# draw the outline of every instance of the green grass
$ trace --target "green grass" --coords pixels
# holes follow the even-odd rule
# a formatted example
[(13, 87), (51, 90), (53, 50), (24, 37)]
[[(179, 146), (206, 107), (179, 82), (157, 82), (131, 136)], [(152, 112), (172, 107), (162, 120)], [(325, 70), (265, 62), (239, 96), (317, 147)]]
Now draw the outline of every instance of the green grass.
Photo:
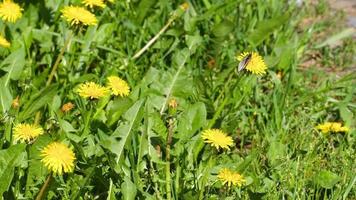
[[(343, 14), (332, 15), (327, 3), (322, 1), (315, 5), (307, 3), (301, 8), (279, 0), (217, 0), (189, 1), (190, 7), (185, 13), (181, 12), (165, 32), (137, 59), (132, 58), (168, 21), (183, 2), (179, 1), (117, 1), (103, 9), (93, 9), (100, 23), (96, 26), (89, 26), (74, 35), (64, 53), (53, 80), (46, 86), (49, 74), (69, 34), (73, 30), (61, 16), (60, 9), (67, 4), (80, 4), (80, 1), (51, 1), (38, 0), (19, 4), (25, 9), (22, 18), (13, 24), (0, 22), (1, 32), (12, 44), (10, 49), (0, 48), (0, 148), (0, 192), (4, 199), (35, 199), (50, 173), (41, 162), (40, 150), (53, 141), (61, 141), (70, 146), (76, 155), (74, 172), (59, 176), (55, 175), (46, 189), (46, 199), (277, 199), (356, 199), (355, 115), (356, 109), (355, 41), (351, 37), (355, 32), (342, 25)], [(128, 97), (113, 97), (90, 101), (82, 98), (75, 91), (78, 85), (86, 81), (93, 81), (104, 85), (109, 75), (118, 75), (129, 83), (132, 91)], [(268, 69), (266, 75), (258, 76), (246, 72), (236, 73), (237, 62), (235, 56), (244, 51), (256, 51), (265, 58)], [(217, 150), (203, 142), (200, 132), (209, 128), (220, 128), (233, 137), (235, 145), (228, 151)], [(14, 142), (12, 129), (15, 124), (37, 122), (45, 129), (45, 133), (29, 144)], [(246, 178), (246, 183), (241, 187), (226, 187), (217, 178), (218, 171), (226, 167), (238, 172)], [(322, 134), (315, 129), (315, 125), (329, 121), (341, 122), (352, 129), (348, 133)], [(75, 108), (66, 114), (61, 112), (61, 106), (68, 102), (75, 104)], [(178, 101), (177, 110), (169, 109), (167, 103), (172, 97)], [(170, 133), (173, 137), (169, 149), (171, 158), (167, 161), (167, 137)], [(20, 108), (11, 107), (11, 103), (19, 95)], [(304, 19), (312, 19), (311, 23), (305, 23)]]

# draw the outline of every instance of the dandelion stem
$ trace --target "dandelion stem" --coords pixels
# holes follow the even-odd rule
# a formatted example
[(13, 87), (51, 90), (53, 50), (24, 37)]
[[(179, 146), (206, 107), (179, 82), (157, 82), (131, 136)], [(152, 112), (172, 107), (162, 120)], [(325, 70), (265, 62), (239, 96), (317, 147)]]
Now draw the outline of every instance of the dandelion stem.
[(135, 54), (132, 58), (135, 59), (139, 57), (163, 34), (173, 22), (175, 20), (185, 12), (188, 8), (189, 4), (185, 3), (186, 4), (183, 4), (176, 10), (175, 11), (166, 24), (151, 40), (149, 40), (147, 44)]
[(55, 73), (56, 73), (56, 72), (61, 60), (62, 60), (65, 50), (70, 42), (70, 41), (72, 37), (72, 33), (70, 31), (69, 34), (67, 38), (64, 43), (63, 47), (62, 48), (59, 55), (58, 56), (53, 67), (52, 68), (52, 69), (48, 77), (46, 84), (46, 86), (49, 86), (51, 83)]
[(168, 131), (166, 147), (166, 188), (167, 200), (171, 200), (171, 182), (170, 165), (170, 149), (172, 141), (173, 133), (174, 121), (171, 117), (168, 122)]
[(46, 191), (52, 178), (52, 173), (50, 173), (47, 178), (45, 182), (41, 188), (41, 189), (36, 198), (36, 200), (42, 200), (44, 197)]
[[(46, 87), (48, 87), (51, 83), (55, 73), (56, 73), (58, 67), (61, 60), (62, 60), (65, 50), (70, 42), (70, 41), (72, 37), (72, 33), (70, 31), (69, 34), (66, 40), (65, 41), (63, 46), (55, 62), (54, 66), (53, 66), (51, 71), (49, 75), (46, 83)], [(41, 117), (41, 113), (39, 112), (37, 112), (35, 116), (34, 123), (37, 124), (39, 123)]]
[(133, 57), (133, 59), (135, 59), (139, 57), (154, 43), (166, 30), (172, 23), (176, 18), (176, 16), (172, 16), (174, 17), (170, 18), (164, 27), (150, 40), (148, 42), (145, 46), (136, 53)]

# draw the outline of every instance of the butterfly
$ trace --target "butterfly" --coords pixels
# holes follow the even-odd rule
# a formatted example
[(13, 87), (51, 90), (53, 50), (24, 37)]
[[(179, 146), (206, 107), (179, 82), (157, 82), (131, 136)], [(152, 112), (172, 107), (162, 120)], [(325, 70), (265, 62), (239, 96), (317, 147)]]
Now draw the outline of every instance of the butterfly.
[(239, 72), (246, 68), (246, 67), (249, 63), (250, 62), (252, 57), (252, 53), (250, 53), (246, 55), (241, 61), (238, 66), (238, 72)]

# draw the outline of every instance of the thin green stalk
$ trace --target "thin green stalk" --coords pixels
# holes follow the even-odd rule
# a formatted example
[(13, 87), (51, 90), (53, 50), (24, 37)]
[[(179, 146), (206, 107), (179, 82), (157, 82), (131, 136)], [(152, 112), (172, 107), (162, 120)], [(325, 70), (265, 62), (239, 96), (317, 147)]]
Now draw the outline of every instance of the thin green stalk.
[(150, 168), (149, 173), (152, 178), (152, 182), (154, 183), (154, 187), (155, 193), (157, 199), (163, 199), (160, 194), (160, 192), (158, 188), (159, 187), (157, 182), (154, 178), (155, 174), (154, 167), (153, 163), (151, 159), (149, 159)]
[(173, 119), (169, 119), (168, 124), (168, 131), (166, 147), (166, 188), (167, 200), (171, 200), (172, 199), (171, 194), (172, 191), (171, 186), (171, 182), (170, 165), (170, 150), (172, 141), (173, 133), (174, 120)]
[(184, 8), (184, 6), (180, 6), (173, 14), (168, 20), (168, 21), (154, 37), (148, 41), (146, 45), (137, 52), (132, 58), (133, 59), (135, 59), (139, 57), (155, 42), (168, 28), (178, 17), (182, 15), (187, 8)]
[(47, 189), (52, 178), (52, 173), (50, 173), (47, 178), (41, 189), (36, 198), (36, 200), (41, 200), (43, 199)]
[[(180, 180), (182, 172), (182, 168), (180, 164), (179, 165), (179, 161), (177, 161), (176, 168), (175, 172), (176, 171), (175, 185), (174, 190), (175, 188), (175, 194), (179, 195), (181, 191), (180, 187), (181, 185)], [(175, 199), (178, 199), (178, 196), (175, 196)], [(184, 189), (184, 186), (183, 187)]]
[(91, 120), (93, 106), (90, 106), (89, 112), (85, 115), (84, 120), (84, 129), (82, 134), (84, 135), (82, 136), (88, 135), (90, 130), (90, 126), (89, 124)]
[(164, 27), (150, 40), (148, 42), (145, 46), (136, 53), (133, 57), (133, 59), (135, 59), (139, 57), (154, 43), (168, 28), (173, 22), (176, 18), (176, 16), (172, 16), (174, 17), (170, 18)]
[[(53, 66), (51, 71), (49, 75), (46, 83), (46, 87), (48, 87), (51, 83), (59, 65), (63, 57), (65, 50), (70, 42), (72, 37), (72, 32), (69, 32), (69, 34), (66, 40), (65, 41), (63, 46), (55, 62), (54, 66)], [(35, 124), (39, 124), (41, 117), (41, 112), (38, 111), (35, 116), (34, 122)]]
[(46, 84), (46, 86), (49, 86), (51, 83), (54, 76), (61, 61), (63, 57), (65, 50), (70, 42), (72, 37), (72, 32), (69, 32), (69, 34), (60, 52), (60, 53), (57, 58), (53, 67), (52, 68), (52, 69), (48, 77)]
[[(28, 175), (27, 176), (26, 181), (25, 194), (26, 196), (31, 194), (30, 191), (30, 185), (32, 184), (28, 184), (33, 182), (30, 176)], [(32, 146), (28, 145), (26, 147), (27, 161), (27, 165), (30, 166), (30, 147)], [(30, 168), (31, 167), (27, 167), (26, 172), (28, 174), (29, 174)]]
[(214, 163), (212, 157), (213, 156), (210, 156), (208, 161), (204, 169), (203, 174), (201, 181), (202, 184), (201, 185), (200, 192), (199, 190), (199, 195), (198, 199), (200, 200), (204, 198), (205, 186), (207, 185), (209, 184), (207, 184), (210, 171)]

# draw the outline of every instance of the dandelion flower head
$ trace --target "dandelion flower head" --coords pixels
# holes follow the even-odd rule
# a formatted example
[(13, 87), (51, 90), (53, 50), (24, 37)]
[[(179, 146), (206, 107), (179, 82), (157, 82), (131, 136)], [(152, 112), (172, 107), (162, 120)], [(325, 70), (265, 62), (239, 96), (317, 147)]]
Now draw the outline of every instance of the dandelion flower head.
[(218, 177), (219, 180), (223, 182), (223, 184), (227, 184), (227, 186), (236, 186), (236, 185), (240, 187), (246, 182), (245, 178), (243, 176), (236, 172), (234, 172), (226, 168), (223, 168), (219, 173), (217, 177)]
[(335, 132), (335, 133), (338, 132), (348, 132), (349, 130), (349, 128), (345, 126), (342, 126), (342, 124), (338, 122), (328, 122), (319, 125), (315, 128), (321, 131), (322, 133)]
[(251, 58), (249, 62), (248, 62), (245, 69), (254, 74), (261, 75), (266, 73), (267, 67), (262, 57), (256, 52), (244, 52), (237, 56), (237, 60), (241, 62), (244, 58), (250, 54), (251, 54)]
[(72, 25), (77, 25), (81, 24), (86, 25), (95, 25), (97, 24), (97, 20), (94, 14), (82, 7), (76, 6), (66, 6), (61, 10), (62, 14), (62, 18), (63, 17)]
[(103, 0), (82, 0), (82, 3), (86, 6), (92, 8), (96, 6), (99, 7), (104, 8), (106, 6)]
[(5, 48), (9, 48), (11, 44), (9, 44), (11, 43), (7, 41), (4, 37), (0, 35), (0, 46), (4, 47)]
[(56, 142), (52, 142), (44, 148), (41, 152), (41, 156), (43, 157), (41, 161), (48, 169), (56, 174), (62, 175), (63, 172), (67, 173), (68, 172), (72, 172), (74, 168), (74, 164), (75, 156), (74, 152), (64, 144), (62, 143)]
[(80, 96), (85, 98), (96, 99), (106, 96), (108, 92), (108, 89), (105, 87), (99, 85), (93, 82), (85, 82), (87, 83), (80, 84), (77, 90), (77, 92)]
[(181, 10), (182, 8), (185, 12), (189, 7), (189, 3), (186, 2), (180, 5)]
[(118, 96), (118, 95), (122, 97), (127, 96), (128, 96), (130, 92), (130, 88), (126, 81), (125, 81), (120, 78), (116, 76), (111, 76), (107, 78), (108, 80), (107, 86), (111, 89), (113, 95)]
[(1, 3), (0, 4), (0, 18), (1, 16), (2, 20), (7, 21), (14, 23), (15, 22), (20, 18), (21, 18), (22, 14), (22, 10), (23, 10), (19, 5), (15, 3), (11, 0), (5, 0)]
[(218, 129), (207, 129), (209, 130), (204, 130), (202, 133), (202, 138), (203, 138), (205, 143), (210, 143), (210, 144), (218, 149), (221, 148), (225, 149), (229, 149), (230, 148), (228, 147), (233, 145), (233, 139), (229, 136), (228, 136), (222, 131)]
[(13, 136), (15, 140), (15, 141), (28, 142), (36, 138), (44, 133), (44, 131), (39, 125), (31, 124), (22, 123), (15, 125), (13, 129)]

